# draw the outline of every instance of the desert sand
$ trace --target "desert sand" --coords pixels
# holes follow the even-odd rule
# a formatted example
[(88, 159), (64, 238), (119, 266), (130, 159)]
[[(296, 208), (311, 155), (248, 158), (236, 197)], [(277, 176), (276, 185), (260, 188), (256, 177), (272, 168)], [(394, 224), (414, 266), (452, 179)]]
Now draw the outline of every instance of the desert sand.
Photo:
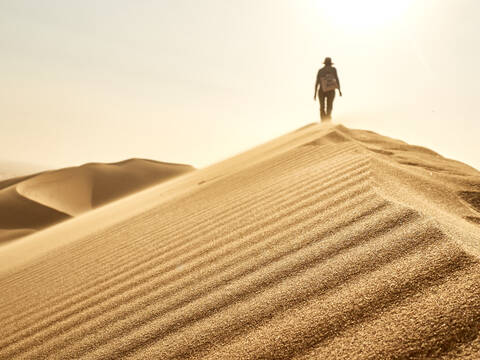
[(37, 231), (69, 218), (73, 217), (122, 197), (189, 171), (193, 171), (193, 167), (187, 165), (166, 163), (142, 159), (130, 159), (121, 162), (113, 163), (90, 163), (80, 166), (51, 171), (46, 171), (0, 181), (0, 245), (14, 239)]
[[(76, 217), (0, 246), (0, 359), (82, 358), (87, 359), (292, 359), (480, 358), (480, 173), (467, 165), (445, 158), (428, 149), (398, 141), (368, 131), (352, 130), (340, 125), (313, 124), (207, 168), (193, 171), (88, 212), (92, 203), (63, 201), (20, 189), (37, 203), (48, 203), (49, 208)], [(98, 195), (102, 199), (109, 199), (107, 182)]]

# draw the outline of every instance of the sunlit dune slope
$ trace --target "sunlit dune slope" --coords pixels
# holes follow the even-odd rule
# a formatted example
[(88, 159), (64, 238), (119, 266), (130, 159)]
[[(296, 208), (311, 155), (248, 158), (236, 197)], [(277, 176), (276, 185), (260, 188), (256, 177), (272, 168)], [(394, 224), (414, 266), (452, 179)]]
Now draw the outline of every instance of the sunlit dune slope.
[(119, 198), (157, 183), (192, 170), (191, 166), (158, 162), (149, 160), (137, 159), (132, 159), (112, 164), (91, 163), (80, 166), (45, 172), (2, 181), (0, 185), (0, 242), (22, 236), (97, 207)]
[(0, 330), (0, 359), (76, 358), (97, 359), (288, 359), (480, 358), (480, 172), (468, 166), (445, 158), (425, 148), (410, 145), (366, 131), (351, 130), (341, 126), (312, 124), (216, 165), (187, 174), (29, 236), (0, 248)]

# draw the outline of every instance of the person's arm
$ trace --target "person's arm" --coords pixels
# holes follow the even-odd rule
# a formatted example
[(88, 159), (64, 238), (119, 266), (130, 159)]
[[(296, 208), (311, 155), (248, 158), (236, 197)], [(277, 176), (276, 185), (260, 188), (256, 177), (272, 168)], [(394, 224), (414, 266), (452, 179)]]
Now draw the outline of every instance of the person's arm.
[(319, 84), (319, 75), (317, 72), (316, 84), (315, 82), (314, 97), (314, 101), (316, 101), (316, 97)]
[(340, 82), (338, 76), (336, 68), (335, 70), (335, 74), (337, 85), (338, 85), (339, 95), (342, 96), (341, 88), (340, 86)]

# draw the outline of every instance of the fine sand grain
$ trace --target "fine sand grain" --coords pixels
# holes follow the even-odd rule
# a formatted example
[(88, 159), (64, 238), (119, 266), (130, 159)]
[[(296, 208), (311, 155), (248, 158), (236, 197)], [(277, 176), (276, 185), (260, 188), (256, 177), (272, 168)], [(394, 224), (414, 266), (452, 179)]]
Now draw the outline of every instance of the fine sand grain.
[[(301, 359), (480, 358), (480, 172), (464, 164), (444, 158), (432, 151), (365, 131), (351, 130), (342, 126), (312, 124), (208, 168), (188, 173), (36, 233), (10, 242), (0, 248), (0, 359), (45, 359)], [(82, 196), (72, 199), (24, 185), (17, 192), (39, 206), (30, 210), (40, 224), (48, 214), (43, 206), (66, 216), (76, 215), (110, 198), (108, 179), (93, 192), (81, 176), (72, 176), (69, 184), (92, 195), (90, 204)], [(29, 231), (19, 211), (10, 220)]]

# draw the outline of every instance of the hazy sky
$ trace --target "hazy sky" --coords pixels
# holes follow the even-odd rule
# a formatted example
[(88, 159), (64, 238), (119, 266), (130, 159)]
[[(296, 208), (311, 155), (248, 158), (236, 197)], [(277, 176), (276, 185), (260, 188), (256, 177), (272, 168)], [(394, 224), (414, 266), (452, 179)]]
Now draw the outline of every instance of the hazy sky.
[(480, 1), (476, 0), (342, 0), (135, 0), (0, 0), (0, 159), (41, 164), (50, 167), (63, 167), (91, 161), (110, 162), (135, 157), (187, 163), (200, 167), (225, 158), (319, 119), (318, 104), (313, 101), (314, 78), (325, 56), (331, 56), (338, 71), (344, 96), (335, 98), (333, 120), (348, 127), (366, 129), (431, 148), (441, 154), (480, 168), (480, 148), (479, 144), (480, 62)]

